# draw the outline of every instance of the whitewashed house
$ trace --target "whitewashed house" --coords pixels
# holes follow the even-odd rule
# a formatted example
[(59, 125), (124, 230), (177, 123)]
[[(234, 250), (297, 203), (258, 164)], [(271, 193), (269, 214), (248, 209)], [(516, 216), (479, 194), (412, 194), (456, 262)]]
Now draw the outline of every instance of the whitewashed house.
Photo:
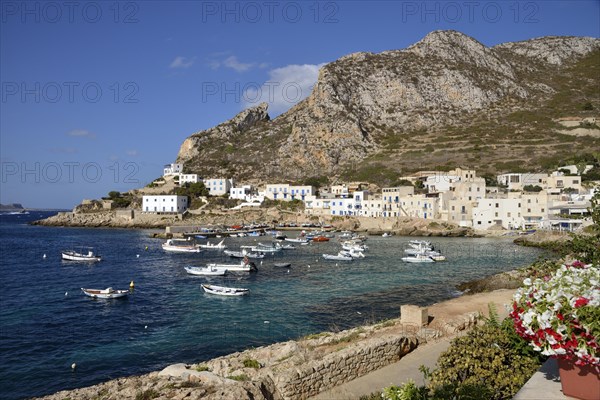
[(312, 196), (316, 193), (314, 187), (310, 186), (292, 186), (288, 184), (267, 184), (266, 187), (265, 197), (271, 200), (279, 200), (286, 201), (299, 200), (304, 201), (308, 196)]
[(501, 227), (504, 229), (517, 229), (522, 226), (523, 220), (521, 213), (521, 199), (517, 198), (498, 198), (496, 199), (481, 199), (477, 201), (477, 205), (472, 210), (473, 228), (480, 230), (486, 230), (492, 227)]
[(530, 185), (543, 187), (545, 182), (548, 177), (548, 174), (532, 173), (509, 173), (505, 174), (497, 175), (497, 181), (501, 184), (505, 186), (510, 190), (522, 190), (524, 186)]
[(170, 164), (164, 165), (163, 176), (178, 175), (183, 172), (183, 164), (179, 163), (174, 163)]
[(182, 185), (187, 183), (191, 184), (193, 183), (197, 183), (201, 180), (197, 174), (179, 174), (179, 184)]
[(414, 195), (412, 196), (405, 196), (400, 199), (402, 209), (406, 214), (407, 216), (416, 218), (431, 219), (439, 218), (439, 197), (428, 197), (425, 195)]
[(252, 186), (250, 185), (244, 185), (240, 187), (231, 187), (229, 191), (229, 197), (232, 199), (247, 200), (247, 197), (251, 195), (252, 191)]
[(143, 212), (162, 214), (168, 213), (169, 214), (181, 214), (187, 210), (188, 206), (188, 196), (170, 195), (143, 195), (142, 208)]
[(229, 193), (231, 188), (234, 184), (233, 179), (215, 178), (211, 179), (207, 179), (203, 180), (205, 186), (209, 191), (209, 195), (214, 196), (224, 195)]
[(393, 217), (406, 216), (407, 214), (402, 208), (400, 199), (403, 197), (410, 196), (414, 194), (414, 186), (398, 186), (400, 187), (382, 188), (382, 197), (381, 216), (388, 217)]

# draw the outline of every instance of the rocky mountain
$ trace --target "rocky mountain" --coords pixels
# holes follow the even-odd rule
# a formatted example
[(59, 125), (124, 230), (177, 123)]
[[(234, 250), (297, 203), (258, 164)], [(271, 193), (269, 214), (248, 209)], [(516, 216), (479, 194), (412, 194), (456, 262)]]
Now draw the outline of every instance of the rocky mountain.
[(24, 207), (19, 203), (13, 203), (11, 204), (0, 204), (0, 211), (17, 211), (24, 210)]
[(398, 176), (415, 170), (466, 166), (490, 173), (508, 170), (549, 168), (563, 160), (577, 155), (582, 147), (600, 149), (600, 138), (595, 135), (570, 135), (560, 130), (559, 117), (595, 117), (600, 109), (600, 40), (586, 37), (547, 37), (489, 47), (457, 31), (435, 31), (408, 48), (377, 53), (353, 53), (322, 67), (316, 84), (310, 96), (274, 120), (269, 119), (266, 103), (244, 111), (232, 119), (208, 130), (194, 133), (182, 145), (177, 158), (188, 170), (206, 176), (231, 176), (241, 179), (273, 179), (299, 182), (308, 178), (324, 177), (365, 180), (390, 185)]

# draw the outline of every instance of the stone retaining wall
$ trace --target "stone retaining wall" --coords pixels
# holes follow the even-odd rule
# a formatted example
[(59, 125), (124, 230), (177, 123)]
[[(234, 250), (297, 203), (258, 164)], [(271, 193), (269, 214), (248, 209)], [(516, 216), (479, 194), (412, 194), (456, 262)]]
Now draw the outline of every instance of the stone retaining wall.
[(397, 361), (418, 346), (418, 342), (416, 338), (388, 336), (367, 341), (331, 354), (326, 355), (323, 359), (310, 362), (299, 369), (288, 371), (276, 376), (271, 376), (279, 395), (284, 399), (291, 400), (304, 399), (341, 384), (350, 381), (370, 372), (381, 368)]

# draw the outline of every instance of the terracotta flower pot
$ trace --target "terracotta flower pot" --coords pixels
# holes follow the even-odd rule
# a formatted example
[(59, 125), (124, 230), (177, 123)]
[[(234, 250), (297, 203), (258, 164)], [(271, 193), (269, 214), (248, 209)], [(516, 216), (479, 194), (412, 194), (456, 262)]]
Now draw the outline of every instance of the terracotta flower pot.
[(563, 394), (569, 396), (579, 399), (586, 400), (596, 400), (600, 399), (600, 378), (597, 367), (595, 368), (589, 365), (583, 366), (576, 366), (573, 360), (558, 358), (559, 371)]

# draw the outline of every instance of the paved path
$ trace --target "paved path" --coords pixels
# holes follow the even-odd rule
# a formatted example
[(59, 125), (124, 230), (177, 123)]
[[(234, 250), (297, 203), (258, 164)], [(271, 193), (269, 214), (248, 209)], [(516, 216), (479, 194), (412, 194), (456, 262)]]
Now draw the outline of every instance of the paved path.
[(432, 369), (441, 353), (449, 347), (450, 340), (446, 339), (442, 339), (438, 341), (425, 344), (420, 346), (397, 362), (365, 375), (354, 380), (338, 386), (309, 399), (310, 400), (354, 400), (377, 391), (381, 391), (385, 387), (393, 385), (399, 385), (406, 382), (411, 379), (418, 385), (423, 385), (423, 375), (419, 370), (419, 366), (424, 365)]

